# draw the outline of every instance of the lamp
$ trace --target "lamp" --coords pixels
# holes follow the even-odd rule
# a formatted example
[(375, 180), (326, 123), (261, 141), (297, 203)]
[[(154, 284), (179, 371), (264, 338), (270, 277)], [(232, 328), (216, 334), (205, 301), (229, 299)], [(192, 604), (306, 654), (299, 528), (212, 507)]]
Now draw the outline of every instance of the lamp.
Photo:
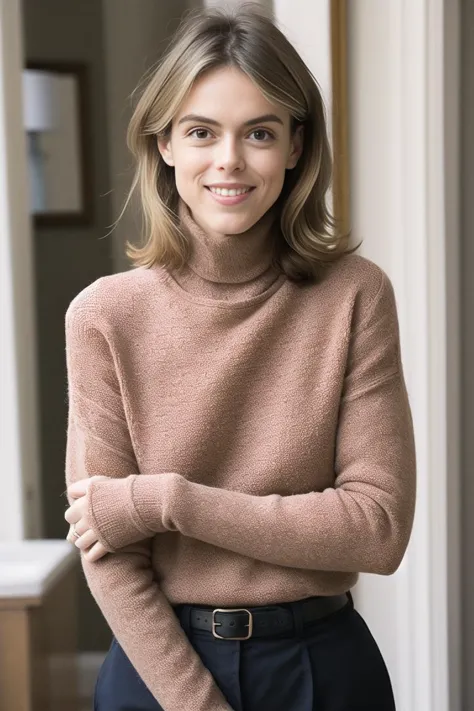
[(30, 178), (30, 202), (32, 213), (44, 212), (46, 207), (46, 198), (44, 174), (44, 153), (41, 149), (40, 140), (40, 133), (54, 130), (57, 124), (57, 113), (56, 76), (50, 72), (38, 70), (23, 70), (23, 110), (24, 126), (28, 136), (28, 147)]

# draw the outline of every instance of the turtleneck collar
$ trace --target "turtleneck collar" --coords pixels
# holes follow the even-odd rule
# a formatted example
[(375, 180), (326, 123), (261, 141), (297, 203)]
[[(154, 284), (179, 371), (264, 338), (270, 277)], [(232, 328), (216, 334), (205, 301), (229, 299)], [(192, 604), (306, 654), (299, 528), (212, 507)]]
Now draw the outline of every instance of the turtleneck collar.
[(237, 235), (230, 235), (206, 232), (196, 223), (186, 203), (180, 199), (178, 210), (180, 225), (190, 242), (191, 250), (187, 265), (198, 277), (209, 282), (233, 285), (253, 282), (270, 269), (273, 254), (275, 234), (274, 226), (276, 215), (275, 210), (270, 209), (258, 222), (245, 232)]

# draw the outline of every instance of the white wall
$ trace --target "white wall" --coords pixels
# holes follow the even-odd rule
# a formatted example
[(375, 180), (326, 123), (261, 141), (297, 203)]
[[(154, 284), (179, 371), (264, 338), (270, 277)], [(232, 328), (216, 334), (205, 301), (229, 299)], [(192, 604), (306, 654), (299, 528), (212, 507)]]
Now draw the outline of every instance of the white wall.
[(329, 135), (331, 135), (332, 123), (330, 119), (332, 110), (332, 74), (331, 67), (330, 2), (326, 0), (313, 0), (310, 7), (307, 1), (294, 2), (293, 0), (273, 0), (273, 11), (279, 27), (294, 46), (313, 73), (320, 87), (326, 109)]
[(28, 213), (28, 180), (26, 156), (26, 138), (23, 131), (21, 74), (23, 63), (20, 0), (0, 0), (0, 332), (1, 336), (0, 357), (0, 449), (2, 460), (0, 479), (1, 488), (0, 505), (0, 540), (16, 540), (37, 536), (41, 533), (39, 482), (39, 460), (37, 428), (37, 386), (35, 365), (36, 351), (33, 300), (32, 239)]

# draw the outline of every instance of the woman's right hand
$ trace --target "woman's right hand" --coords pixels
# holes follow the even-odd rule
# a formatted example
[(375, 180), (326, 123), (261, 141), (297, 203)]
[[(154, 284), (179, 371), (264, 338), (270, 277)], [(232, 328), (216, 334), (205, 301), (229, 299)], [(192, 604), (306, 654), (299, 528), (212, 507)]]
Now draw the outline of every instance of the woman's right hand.
[(88, 512), (89, 507), (88, 492), (92, 482), (100, 480), (108, 480), (108, 477), (102, 476), (94, 476), (80, 480), (69, 486), (67, 491), (69, 498), (75, 500), (73, 504), (66, 510), (65, 515), (66, 521), (71, 524), (69, 532), (67, 536), (67, 540), (83, 552), (84, 557), (91, 562), (97, 561), (109, 552), (100, 542), (97, 532), (93, 528), (89, 521)]

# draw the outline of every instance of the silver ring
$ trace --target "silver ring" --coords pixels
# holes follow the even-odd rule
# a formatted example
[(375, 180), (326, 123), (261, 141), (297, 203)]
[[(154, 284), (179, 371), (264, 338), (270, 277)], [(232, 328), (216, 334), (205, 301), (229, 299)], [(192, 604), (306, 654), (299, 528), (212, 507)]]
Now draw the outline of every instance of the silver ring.
[(75, 526), (75, 524), (72, 524), (71, 527), (73, 535), (77, 538), (79, 538), (81, 537), (80, 534), (77, 533)]

